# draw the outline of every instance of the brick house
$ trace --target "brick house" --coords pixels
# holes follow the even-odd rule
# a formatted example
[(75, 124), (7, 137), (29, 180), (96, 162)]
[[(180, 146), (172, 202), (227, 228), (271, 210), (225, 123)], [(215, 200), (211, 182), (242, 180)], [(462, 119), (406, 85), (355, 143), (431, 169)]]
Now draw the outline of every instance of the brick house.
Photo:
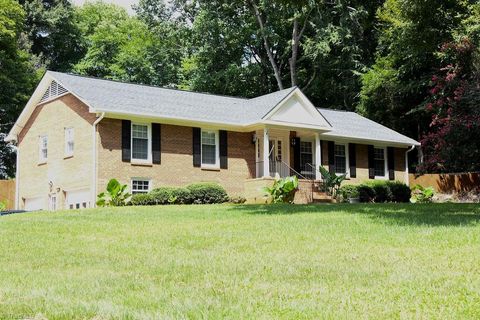
[(41, 81), (6, 139), (17, 146), (17, 166), (16, 207), (29, 210), (93, 207), (98, 192), (103, 191), (108, 180), (113, 177), (129, 185), (132, 193), (145, 192), (159, 186), (180, 186), (195, 182), (218, 182), (232, 195), (244, 195), (252, 202), (261, 198), (261, 186), (271, 183), (274, 176), (298, 175), (303, 184), (321, 180), (318, 166), (323, 165), (332, 172), (347, 174), (347, 183), (357, 183), (370, 179), (388, 179), (408, 182), (407, 154), (418, 142), (355, 113), (317, 108), (295, 87), (251, 99), (222, 96), (105, 80), (48, 71)]

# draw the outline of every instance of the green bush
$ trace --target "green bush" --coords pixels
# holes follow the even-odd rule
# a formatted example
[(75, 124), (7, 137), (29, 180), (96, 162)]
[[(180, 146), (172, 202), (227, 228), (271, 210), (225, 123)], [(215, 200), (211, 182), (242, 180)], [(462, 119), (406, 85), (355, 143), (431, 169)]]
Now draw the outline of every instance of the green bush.
[(433, 187), (421, 187), (423, 186), (417, 184), (416, 186), (412, 188), (412, 198), (409, 200), (413, 203), (429, 203), (433, 202), (433, 196), (435, 195), (435, 191)]
[(296, 192), (298, 188), (298, 179), (295, 175), (283, 178), (276, 178), (272, 186), (273, 187), (265, 187), (264, 190), (267, 194), (267, 195), (271, 196), (272, 203), (293, 203)]
[(152, 194), (148, 193), (149, 194), (142, 193), (138, 193), (140, 194), (134, 194), (131, 199), (130, 204), (136, 206), (140, 206), (155, 205), (156, 203), (155, 199)]
[(391, 202), (393, 198), (392, 193), (389, 186), (388, 181), (370, 181), (365, 184), (371, 186), (375, 194), (374, 201), (374, 202), (378, 203)]
[(340, 198), (340, 201), (348, 201), (348, 199), (353, 198), (359, 198), (359, 196), (358, 185), (345, 185), (341, 187), (340, 187), (337, 194)]
[(360, 202), (373, 202), (375, 198), (375, 191), (370, 185), (362, 184), (358, 186), (358, 192), (359, 194)]
[(204, 204), (223, 203), (228, 201), (228, 195), (223, 187), (215, 183), (195, 183), (188, 186), (187, 187), (191, 195), (192, 203), (197, 204)]
[(175, 190), (177, 188), (171, 187), (160, 187), (151, 191), (150, 194), (154, 199), (156, 203), (156, 204), (160, 204), (164, 205), (165, 204), (169, 204), (173, 203), (173, 199)]
[(128, 205), (131, 198), (131, 194), (127, 192), (127, 185), (122, 185), (118, 180), (114, 179), (110, 179), (108, 183), (106, 188), (106, 192), (103, 192), (97, 195), (97, 205), (102, 207), (109, 206), (121, 206)]
[(193, 202), (192, 195), (192, 194), (189, 189), (182, 187), (178, 187), (180, 188), (174, 188), (173, 193), (173, 197), (175, 197), (175, 204), (190, 204)]
[(392, 201), (399, 203), (407, 203), (410, 201), (411, 195), (411, 189), (405, 184), (401, 182), (397, 181), (391, 182), (393, 181), (390, 181), (387, 183), (391, 191), (392, 195)]

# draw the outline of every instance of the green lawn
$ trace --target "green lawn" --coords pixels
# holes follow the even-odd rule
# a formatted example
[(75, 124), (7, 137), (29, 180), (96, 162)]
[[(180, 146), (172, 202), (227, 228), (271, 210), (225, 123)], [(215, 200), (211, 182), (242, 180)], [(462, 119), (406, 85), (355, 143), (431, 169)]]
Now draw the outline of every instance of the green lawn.
[(435, 318), (439, 319), (480, 318), (480, 206), (455, 204), (413, 205), (385, 205), (253, 206), (173, 206), (106, 209), (54, 213), (42, 212), (0, 217), (0, 319), (46, 318), (58, 319), (262, 318), (332, 318), (373, 318)]

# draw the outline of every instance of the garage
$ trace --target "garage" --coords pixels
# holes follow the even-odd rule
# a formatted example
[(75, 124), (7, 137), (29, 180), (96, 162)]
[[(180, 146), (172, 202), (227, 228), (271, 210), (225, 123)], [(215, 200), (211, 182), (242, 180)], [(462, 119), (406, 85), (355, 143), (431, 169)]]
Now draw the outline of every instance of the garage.
[(34, 197), (30, 198), (25, 198), (24, 203), (24, 209), (28, 211), (33, 211), (40, 210), (44, 209), (44, 207), (46, 203), (46, 198), (42, 197)]
[(91, 207), (90, 200), (91, 195), (89, 189), (83, 189), (81, 190), (67, 191), (66, 193), (66, 197), (65, 201), (66, 205), (66, 209), (80, 209), (89, 208)]

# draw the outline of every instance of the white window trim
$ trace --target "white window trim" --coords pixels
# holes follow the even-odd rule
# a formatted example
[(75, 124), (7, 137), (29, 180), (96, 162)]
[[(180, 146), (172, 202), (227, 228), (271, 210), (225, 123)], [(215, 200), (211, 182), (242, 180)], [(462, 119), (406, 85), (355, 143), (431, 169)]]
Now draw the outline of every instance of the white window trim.
[[(74, 155), (75, 144), (74, 129), (73, 127), (65, 127), (64, 130), (64, 156), (65, 158), (69, 157), (73, 157)], [(71, 151), (68, 150), (68, 146), (67, 133), (68, 130), (72, 130), (72, 135), (73, 147)]]
[[(379, 176), (375, 175), (374, 178), (374, 179), (383, 180), (387, 180), (388, 178), (388, 165), (387, 152), (387, 148), (383, 146), (374, 146), (374, 149), (383, 149), (384, 151), (384, 165), (385, 171), (384, 169), (385, 175), (383, 176)], [(375, 158), (374, 156), (374, 160), (375, 162)]]
[[(345, 149), (345, 156), (346, 170), (343, 174), (346, 174), (346, 178), (350, 178), (350, 173), (349, 154), (349, 144), (347, 143), (338, 143), (334, 141), (334, 145), (343, 145)], [(334, 148), (334, 164), (336, 168), (335, 157), (335, 146)], [(335, 171), (335, 174), (337, 174), (341, 175), (342, 173), (336, 173)]]
[[(148, 189), (146, 193), (150, 192), (152, 189), (152, 180), (148, 178), (136, 177), (132, 177), (130, 181), (130, 192), (132, 195), (134, 191), (133, 188), (133, 182), (136, 181), (147, 181), (148, 183)], [(145, 192), (141, 192), (139, 193), (143, 193)]]
[[(43, 164), (47, 163), (48, 157), (48, 136), (46, 135), (40, 135), (38, 139), (38, 164)], [(45, 138), (47, 142), (47, 149), (46, 147), (47, 153), (47, 157), (43, 157), (43, 151), (42, 153), (43, 147), (43, 139)]]
[[(136, 164), (152, 164), (152, 138), (151, 123), (132, 122), (131, 124), (130, 133), (130, 139), (131, 163)], [(133, 127), (134, 125), (147, 126), (147, 132), (148, 142), (147, 149), (148, 147), (147, 159), (137, 159), (133, 157)]]
[[(217, 130), (202, 129), (204, 128), (201, 129), (200, 140), (200, 145), (201, 153), (200, 151), (201, 168), (210, 169), (220, 169), (220, 165), (219, 144), (219, 131)], [(212, 133), (216, 134), (215, 135), (215, 164), (204, 164), (203, 161), (203, 142), (202, 140), (203, 132)]]

